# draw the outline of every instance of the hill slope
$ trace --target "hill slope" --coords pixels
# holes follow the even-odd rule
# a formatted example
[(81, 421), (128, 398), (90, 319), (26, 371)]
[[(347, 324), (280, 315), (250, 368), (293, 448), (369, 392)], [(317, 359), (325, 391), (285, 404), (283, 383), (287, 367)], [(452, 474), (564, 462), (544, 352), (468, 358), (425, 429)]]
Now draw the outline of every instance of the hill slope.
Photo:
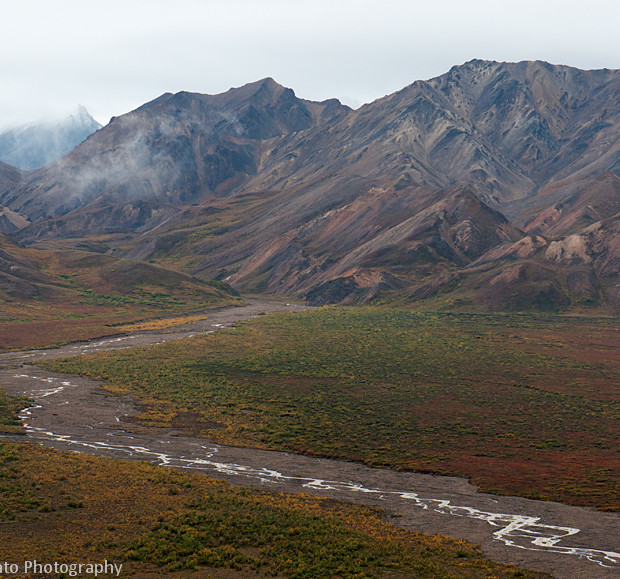
[(86, 339), (115, 333), (114, 326), (120, 323), (186, 312), (202, 312), (211, 307), (236, 304), (242, 301), (227, 285), (217, 282), (206, 282), (176, 271), (141, 262), (93, 253), (73, 250), (50, 251), (21, 247), (5, 235), (0, 234), (0, 349), (44, 346), (68, 340)]

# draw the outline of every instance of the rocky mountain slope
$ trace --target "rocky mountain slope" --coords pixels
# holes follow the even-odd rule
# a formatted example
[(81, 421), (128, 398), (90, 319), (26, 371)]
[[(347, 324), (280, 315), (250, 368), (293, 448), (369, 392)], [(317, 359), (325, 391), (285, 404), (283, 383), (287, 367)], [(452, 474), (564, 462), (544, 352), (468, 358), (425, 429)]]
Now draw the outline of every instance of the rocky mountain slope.
[(16, 184), (21, 180), (23, 176), (23, 172), (16, 168), (0, 161), (0, 192), (4, 193), (6, 191)]
[(102, 127), (84, 108), (80, 106), (74, 113), (59, 121), (29, 124), (6, 129), (0, 132), (0, 161), (24, 170), (37, 169), (63, 156), (85, 140), (90, 135)]
[[(100, 213), (99, 230), (104, 231), (111, 224), (128, 229), (155, 227), (185, 204), (203, 202), (211, 197), (225, 196), (243, 187), (260, 169), (263, 145), (292, 132), (304, 130), (318, 122), (326, 122), (349, 110), (337, 102), (313, 103), (296, 98), (292, 90), (279, 86), (272, 79), (267, 79), (215, 96), (186, 93), (166, 94), (131, 113), (111, 120), (107, 126), (52, 166), (32, 173), (3, 197), (5, 204), (35, 221), (63, 216), (86, 209)], [(111, 205), (126, 207), (127, 218), (123, 220), (123, 211), (109, 211)], [(136, 211), (142, 212), (142, 219), (135, 220)]]
[[(0, 205), (0, 234), (10, 233), (22, 229), (28, 225), (28, 220), (21, 215), (12, 211), (7, 208)], [(22, 171), (10, 165), (0, 162), (0, 192), (7, 190), (20, 181), (23, 175)]]
[[(503, 63), (473, 60), (431, 81), (420, 81), (354, 111), (334, 100), (313, 104), (268, 78), (219, 95), (167, 94), (112, 122), (55, 164), (22, 176), (0, 196), (0, 203), (32, 222), (16, 234), (23, 242), (53, 244), (55, 239), (91, 247), (96, 234), (98, 251), (156, 261), (207, 278), (224, 279), (240, 289), (302, 294), (313, 302), (369, 300), (378, 296), (408, 300), (443, 295), (482, 307), (492, 307), (503, 292), (517, 295), (507, 306), (555, 309), (583, 303), (620, 306), (613, 288), (616, 259), (617, 230), (614, 219), (620, 209), (620, 71), (586, 71), (539, 62)], [(580, 262), (567, 249), (557, 254), (557, 247), (583, 247)]]

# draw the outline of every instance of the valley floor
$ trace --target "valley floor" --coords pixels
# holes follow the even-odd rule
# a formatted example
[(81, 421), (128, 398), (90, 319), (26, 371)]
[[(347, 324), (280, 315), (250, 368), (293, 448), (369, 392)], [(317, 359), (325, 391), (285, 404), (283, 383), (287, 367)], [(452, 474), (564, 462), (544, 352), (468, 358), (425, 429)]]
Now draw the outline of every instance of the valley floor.
[(183, 435), (178, 429), (146, 428), (129, 420), (138, 410), (129, 396), (102, 396), (99, 382), (50, 372), (29, 364), (46, 358), (67, 356), (100, 349), (153, 344), (219, 328), (241, 317), (251, 317), (273, 309), (281, 311), (304, 309), (292, 304), (258, 302), (245, 307), (213, 313), (197, 327), (129, 335), (125, 341), (98, 341), (67, 346), (57, 350), (2, 354), (2, 383), (11, 393), (26, 395), (34, 399), (37, 405), (23, 412), (29, 438), (50, 447), (112, 457), (145, 460), (190, 471), (204, 472), (240, 485), (287, 492), (302, 492), (379, 507), (392, 514), (391, 521), (405, 529), (446, 534), (481, 544), (484, 552), (495, 559), (554, 573), (559, 577), (615, 577), (620, 573), (620, 552), (614, 543), (619, 520), (617, 515), (554, 503), (482, 494), (462, 479), (371, 468), (359, 464), (256, 449), (216, 445), (204, 439)]

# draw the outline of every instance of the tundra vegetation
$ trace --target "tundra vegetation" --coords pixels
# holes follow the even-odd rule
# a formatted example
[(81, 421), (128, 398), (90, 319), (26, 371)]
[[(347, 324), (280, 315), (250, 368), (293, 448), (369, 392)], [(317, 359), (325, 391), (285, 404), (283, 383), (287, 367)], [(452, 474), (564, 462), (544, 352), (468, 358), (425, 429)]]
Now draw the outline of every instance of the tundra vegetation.
[(618, 386), (620, 382), (620, 328), (617, 318), (568, 317), (556, 315), (416, 312), (378, 307), (326, 307), (291, 315), (269, 315), (239, 324), (233, 329), (145, 349), (119, 351), (45, 362), (46, 368), (106, 380), (108, 392), (130, 394), (144, 407), (136, 421), (149, 426), (171, 426), (224, 443), (275, 449), (362, 462), (369, 465), (467, 477), (484, 491), (617, 510), (619, 502)]
[[(35, 555), (38, 561), (111, 560), (123, 563), (123, 577), (139, 573), (185, 576), (217, 570), (218, 577), (279, 576), (298, 578), (349, 577), (542, 578), (548, 575), (497, 563), (484, 558), (479, 549), (461, 540), (403, 531), (386, 522), (384, 512), (307, 495), (292, 495), (240, 488), (197, 474), (190, 474), (145, 463), (114, 460), (52, 450), (34, 444), (4, 442), (0, 444), (0, 559), (11, 562), (29, 560)], [(26, 402), (4, 395), (0, 397), (0, 423), (13, 423), (16, 410)]]
[[(102, 306), (74, 303), (57, 307), (44, 304), (30, 304), (13, 317), (4, 317), (0, 314), (0, 352), (30, 348), (56, 347), (67, 343), (121, 334), (136, 331), (159, 330), (197, 321), (205, 317), (200, 314), (187, 313), (186, 315), (171, 314), (169, 309), (146, 306), (138, 303), (119, 305), (114, 306)], [(204, 306), (197, 301), (181, 304), (179, 309), (194, 312)]]
[(36, 249), (20, 247), (0, 234), (0, 258), (15, 276), (0, 270), (0, 351), (51, 346), (73, 341), (89, 339), (129, 331), (160, 328), (173, 325), (172, 319), (204, 312), (207, 308), (240, 305), (243, 301), (233, 289), (218, 281), (205, 281), (171, 270), (142, 262), (74, 250)]

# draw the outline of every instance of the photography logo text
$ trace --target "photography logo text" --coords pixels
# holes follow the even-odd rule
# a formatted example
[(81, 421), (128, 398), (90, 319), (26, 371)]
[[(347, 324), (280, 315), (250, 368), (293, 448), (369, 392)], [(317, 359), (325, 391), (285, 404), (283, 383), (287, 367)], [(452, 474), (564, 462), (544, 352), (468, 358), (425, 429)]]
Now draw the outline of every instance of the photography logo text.
[(122, 564), (106, 561), (99, 563), (50, 562), (42, 562), (35, 560), (29, 560), (21, 563), (0, 562), (0, 574), (6, 575), (31, 574), (61, 574), (71, 577), (76, 577), (79, 575), (91, 575), (95, 577), (109, 575), (117, 577), (121, 574)]

